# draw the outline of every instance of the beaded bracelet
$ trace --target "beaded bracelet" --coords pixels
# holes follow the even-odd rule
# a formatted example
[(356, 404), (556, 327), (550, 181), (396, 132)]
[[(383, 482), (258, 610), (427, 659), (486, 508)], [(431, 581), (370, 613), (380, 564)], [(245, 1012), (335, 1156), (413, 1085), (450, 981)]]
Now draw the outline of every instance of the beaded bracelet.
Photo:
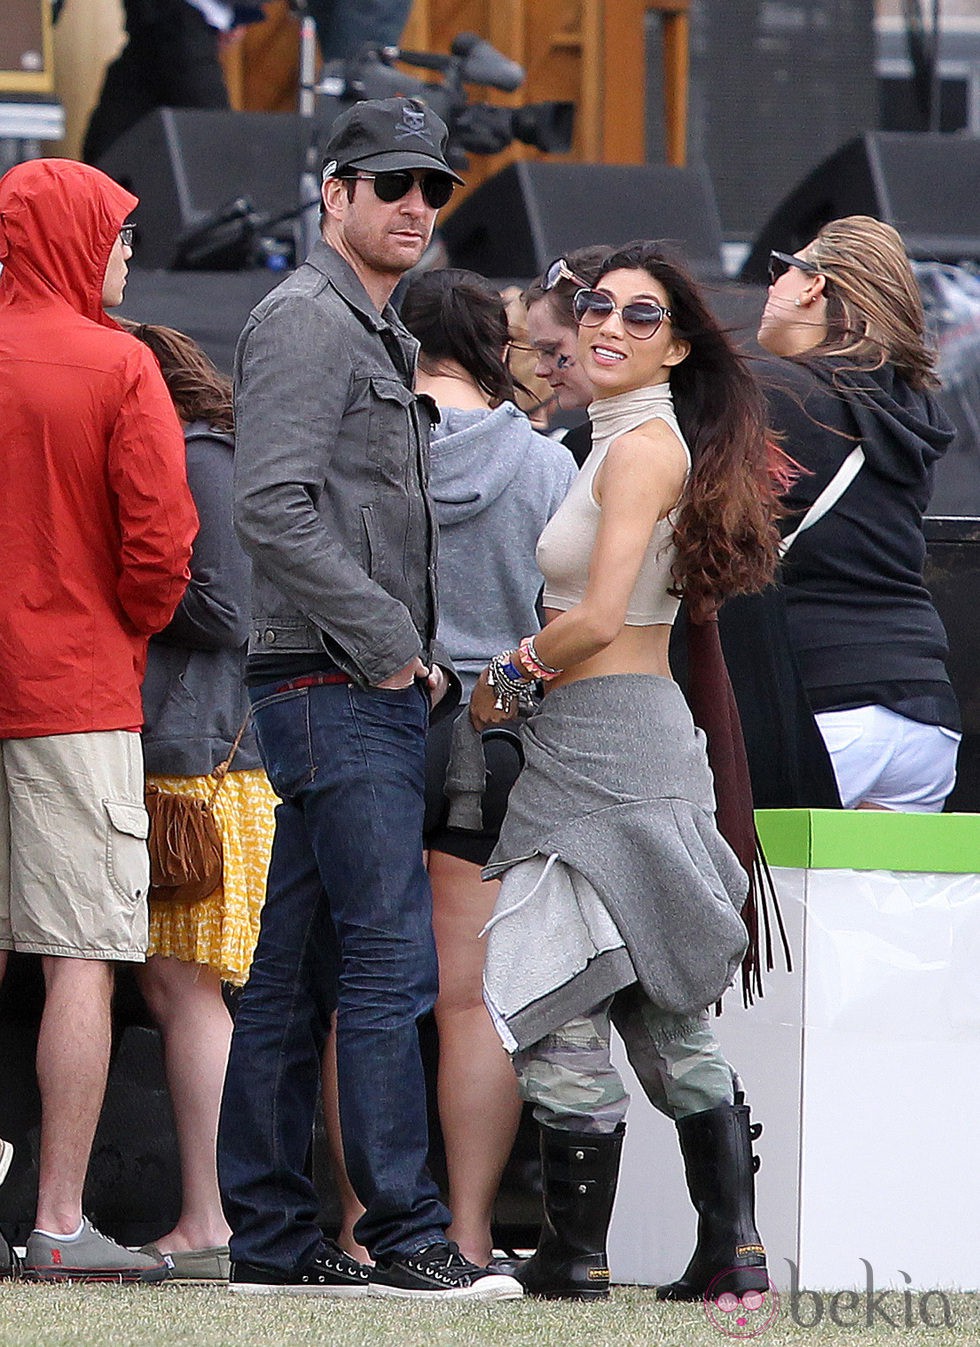
[(558, 676), (563, 670), (550, 667), (541, 660), (536, 651), (533, 637), (526, 637), (521, 640), (519, 647), (519, 652), (523, 662), (537, 678), (546, 681)]
[(511, 652), (502, 652), (491, 659), (488, 666), (488, 684), (498, 693), (494, 704), (497, 710), (507, 711), (514, 701), (534, 704), (533, 684), (520, 678), (517, 670), (510, 658)]

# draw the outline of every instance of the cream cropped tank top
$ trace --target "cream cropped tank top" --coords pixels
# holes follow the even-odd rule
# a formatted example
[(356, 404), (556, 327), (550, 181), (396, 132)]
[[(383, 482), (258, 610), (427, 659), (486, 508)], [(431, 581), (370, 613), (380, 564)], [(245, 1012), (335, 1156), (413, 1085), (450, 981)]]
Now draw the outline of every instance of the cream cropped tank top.
[[(563, 503), (539, 536), (536, 552), (537, 564), (545, 579), (543, 599), (544, 607), (565, 611), (583, 600), (592, 556), (602, 511), (593, 494), (594, 477), (613, 440), (653, 419), (662, 419), (674, 431), (684, 448), (690, 472), (691, 456), (675, 415), (668, 382), (593, 402), (588, 409), (593, 428), (593, 447)], [(671, 569), (675, 557), (673, 511), (655, 525), (627, 610), (626, 625), (639, 626), (673, 624), (680, 602), (667, 591), (674, 585)]]

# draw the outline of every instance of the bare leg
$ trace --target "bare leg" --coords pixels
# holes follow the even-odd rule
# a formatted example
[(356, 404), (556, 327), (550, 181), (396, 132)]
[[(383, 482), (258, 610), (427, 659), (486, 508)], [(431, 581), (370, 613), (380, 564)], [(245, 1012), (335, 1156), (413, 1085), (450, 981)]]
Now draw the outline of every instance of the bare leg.
[(113, 982), (113, 967), (103, 961), (47, 956), (41, 960), (47, 989), (37, 1048), (37, 1073), (42, 1109), (37, 1226), (53, 1234), (72, 1234), (81, 1222), (82, 1193), (92, 1145), (105, 1094), (111, 1035), (110, 1013)]
[(477, 936), (492, 912), (499, 885), (481, 882), (479, 865), (433, 850), (428, 865), (433, 892), (433, 922), (440, 968), (440, 990), (435, 1009), (439, 1038), (438, 1100), (449, 1176), (449, 1205), (454, 1219), (449, 1232), (467, 1259), (484, 1266), (492, 1255), (491, 1212), (502, 1174), (514, 1142), (521, 1109), (515, 1074), (481, 998), (485, 945)]
[(337, 1242), (350, 1256), (367, 1265), (372, 1263), (368, 1250), (357, 1242), (353, 1233), (353, 1226), (365, 1210), (356, 1195), (348, 1178), (344, 1157), (339, 1115), (336, 1048), (336, 1013), (331, 1018), (331, 1031), (324, 1047), (321, 1070), (322, 1098), (332, 1177), (341, 1207), (341, 1224)]
[(173, 1230), (153, 1241), (164, 1252), (180, 1252), (226, 1245), (231, 1231), (222, 1212), (216, 1173), (216, 1144), (218, 1115), (231, 1035), (231, 1019), (222, 999), (220, 979), (214, 969), (155, 954), (137, 972), (140, 987), (163, 1036), (166, 1077), (173, 1107), (181, 1166), (182, 1188), (181, 1214)]

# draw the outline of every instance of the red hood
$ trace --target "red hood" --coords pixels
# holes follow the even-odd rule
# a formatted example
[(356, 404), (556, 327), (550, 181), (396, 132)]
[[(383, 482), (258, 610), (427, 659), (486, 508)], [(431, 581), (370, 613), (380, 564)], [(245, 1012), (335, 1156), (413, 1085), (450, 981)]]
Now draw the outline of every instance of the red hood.
[(61, 300), (87, 318), (107, 326), (117, 326), (102, 310), (102, 287), (109, 255), (120, 228), (130, 215), (139, 200), (100, 171), (87, 165), (64, 159), (39, 159), (14, 166), (0, 180), (0, 261), (4, 267), (0, 282), (0, 297), (8, 303), (12, 299)]

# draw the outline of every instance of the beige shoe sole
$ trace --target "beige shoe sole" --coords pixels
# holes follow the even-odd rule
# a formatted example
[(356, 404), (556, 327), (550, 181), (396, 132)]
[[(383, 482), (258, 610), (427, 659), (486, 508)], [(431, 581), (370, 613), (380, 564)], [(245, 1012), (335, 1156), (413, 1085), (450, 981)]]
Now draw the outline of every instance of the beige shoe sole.
[(152, 1258), (165, 1261), (170, 1269), (168, 1280), (175, 1283), (188, 1284), (221, 1284), (228, 1281), (230, 1269), (230, 1257), (227, 1245), (186, 1251), (164, 1253), (153, 1243), (142, 1246), (139, 1252)]

